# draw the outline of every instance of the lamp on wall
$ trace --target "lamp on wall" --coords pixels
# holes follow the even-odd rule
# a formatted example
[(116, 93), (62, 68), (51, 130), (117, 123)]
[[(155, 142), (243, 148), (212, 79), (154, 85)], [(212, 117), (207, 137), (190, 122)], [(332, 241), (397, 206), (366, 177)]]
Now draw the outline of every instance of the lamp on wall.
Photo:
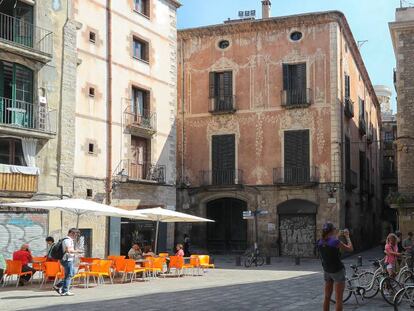
[(337, 192), (338, 188), (338, 184), (336, 183), (326, 183), (325, 188), (330, 198), (333, 198), (335, 193)]

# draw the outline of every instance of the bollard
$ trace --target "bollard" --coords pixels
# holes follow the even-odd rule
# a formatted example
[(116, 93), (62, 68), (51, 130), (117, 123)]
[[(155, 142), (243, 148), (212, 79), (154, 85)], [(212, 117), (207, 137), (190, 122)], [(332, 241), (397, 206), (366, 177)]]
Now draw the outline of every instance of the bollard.
[(295, 257), (295, 265), (300, 265), (300, 257)]
[(241, 257), (240, 256), (236, 256), (235, 260), (236, 262), (236, 266), (241, 266)]
[(358, 256), (357, 262), (357, 266), (362, 266), (362, 257), (360, 256)]
[(266, 263), (265, 261), (266, 265), (271, 265), (271, 257), (270, 256), (266, 256), (265, 260), (266, 258)]

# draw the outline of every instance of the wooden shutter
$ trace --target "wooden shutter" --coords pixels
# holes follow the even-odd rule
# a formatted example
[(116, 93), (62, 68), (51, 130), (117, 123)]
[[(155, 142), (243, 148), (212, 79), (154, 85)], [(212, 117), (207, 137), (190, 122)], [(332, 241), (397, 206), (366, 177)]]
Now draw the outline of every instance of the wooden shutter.
[(350, 77), (349, 75), (345, 75), (345, 96), (346, 98), (350, 98)]
[(295, 83), (294, 83), (297, 89), (302, 90), (306, 90), (306, 63), (300, 63), (302, 64), (297, 64), (295, 65), (296, 69), (296, 75), (295, 79), (296, 79)]
[(289, 65), (287, 64), (283, 64), (283, 90), (289, 90), (290, 88), (289, 82), (290, 80), (289, 69)]
[(229, 97), (233, 95), (232, 82), (232, 71), (227, 71), (223, 73), (224, 94), (225, 97)]
[(234, 184), (235, 180), (235, 135), (218, 135), (212, 137), (212, 183), (218, 185), (225, 185)]
[(285, 131), (284, 136), (284, 166), (289, 168), (290, 167), (309, 167), (310, 158), (309, 154), (309, 130), (299, 130), (295, 131)]
[(350, 138), (346, 136), (345, 139), (345, 167), (347, 171), (351, 169), (351, 151)]
[(216, 73), (214, 72), (210, 72), (209, 75), (209, 96), (210, 98), (214, 98), (215, 96), (215, 87), (216, 83), (215, 81)]

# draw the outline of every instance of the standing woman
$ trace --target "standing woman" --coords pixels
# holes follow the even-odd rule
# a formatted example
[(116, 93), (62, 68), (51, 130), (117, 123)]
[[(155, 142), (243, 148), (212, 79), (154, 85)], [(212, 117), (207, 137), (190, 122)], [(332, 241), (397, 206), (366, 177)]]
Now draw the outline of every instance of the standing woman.
[(320, 255), (324, 272), (325, 286), (325, 294), (323, 307), (323, 311), (329, 311), (330, 307), (330, 301), (335, 283), (335, 289), (336, 311), (343, 311), (343, 296), (345, 285), (345, 277), (346, 273), (345, 268), (341, 260), (341, 251), (353, 252), (353, 246), (349, 236), (349, 230), (344, 230), (344, 236), (346, 240), (346, 244), (342, 242), (338, 239), (338, 233), (336, 228), (333, 224), (328, 222), (323, 225), (322, 233), (322, 237), (318, 242), (318, 248)]

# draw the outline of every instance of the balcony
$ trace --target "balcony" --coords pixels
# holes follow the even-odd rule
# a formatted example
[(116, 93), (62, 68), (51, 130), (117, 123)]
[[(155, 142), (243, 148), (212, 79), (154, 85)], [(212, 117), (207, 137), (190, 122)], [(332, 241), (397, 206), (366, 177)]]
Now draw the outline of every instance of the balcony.
[(288, 109), (291, 108), (304, 108), (310, 106), (312, 102), (312, 90), (308, 88), (306, 89), (300, 89), (282, 90), (281, 93), (281, 98), (282, 106)]
[(349, 118), (353, 118), (354, 116), (354, 105), (353, 101), (349, 98), (345, 98), (344, 103), (344, 112), (345, 116)]
[[(0, 192), (9, 192), (18, 193), (23, 196), (30, 195), (37, 192), (38, 186), (38, 168), (31, 168), (1, 164), (0, 165), (1, 169), (0, 178)], [(30, 170), (33, 171), (33, 175), (32, 172), (26, 173)]]
[(201, 177), (200, 184), (203, 186), (220, 186), (243, 185), (243, 170), (234, 170), (230, 169), (228, 170), (222, 170), (204, 171), (200, 171), (200, 179)]
[(306, 185), (319, 183), (319, 171), (317, 167), (282, 167), (278, 168), (273, 168), (273, 183), (276, 185)]
[(2, 133), (20, 136), (30, 136), (42, 139), (42, 138), (49, 139), (53, 138), (56, 133), (56, 119), (57, 117), (56, 110), (49, 111), (45, 105), (41, 104), (35, 104), (17, 100), (1, 97), (0, 98), (0, 130)]
[(211, 98), (210, 97), (211, 104), (209, 112), (213, 114), (221, 114), (234, 113), (236, 110), (236, 98), (233, 94), (232, 96), (218, 96)]
[(43, 63), (47, 63), (52, 59), (53, 49), (53, 33), (45, 29), (33, 25), (22, 20), (0, 12), (0, 47), (1, 49), (33, 59)]
[(133, 111), (132, 106), (128, 106), (124, 112), (124, 122), (126, 126), (130, 130), (132, 134), (144, 137), (150, 137), (156, 133), (156, 112), (151, 113), (149, 110), (144, 110), (140, 112)]
[(358, 177), (357, 173), (350, 169), (347, 169), (346, 172), (346, 179), (345, 186), (347, 191), (351, 191), (357, 188), (358, 186)]
[(365, 135), (366, 133), (366, 123), (365, 119), (364, 119), (360, 117), (359, 122), (359, 131), (361, 136)]
[(121, 161), (117, 167), (113, 175), (114, 182), (141, 182), (162, 184), (166, 184), (166, 166), (164, 165), (153, 164), (146, 162), (140, 163), (137, 161), (127, 159)]

